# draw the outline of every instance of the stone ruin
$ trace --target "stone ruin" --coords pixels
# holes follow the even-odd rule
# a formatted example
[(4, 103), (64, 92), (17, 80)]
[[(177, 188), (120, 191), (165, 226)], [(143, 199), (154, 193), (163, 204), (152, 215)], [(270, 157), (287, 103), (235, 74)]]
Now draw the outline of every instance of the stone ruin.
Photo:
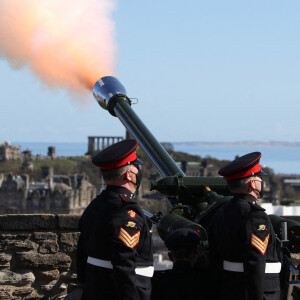
[(64, 175), (54, 175), (52, 167), (43, 167), (43, 178), (41, 182), (30, 181), (29, 175), (14, 175), (10, 174), (5, 177), (3, 174), (0, 178), (0, 214), (44, 213), (61, 214), (82, 214), (85, 208), (95, 196), (97, 191), (95, 187), (88, 181), (88, 176), (84, 174)]

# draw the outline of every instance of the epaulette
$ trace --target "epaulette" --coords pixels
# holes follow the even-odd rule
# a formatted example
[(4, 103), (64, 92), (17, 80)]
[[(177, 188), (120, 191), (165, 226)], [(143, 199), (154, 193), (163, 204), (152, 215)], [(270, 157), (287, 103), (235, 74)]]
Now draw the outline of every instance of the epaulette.
[(265, 211), (265, 209), (263, 207), (259, 206), (255, 200), (250, 200), (249, 202), (251, 207), (256, 210)]
[(129, 193), (124, 193), (120, 194), (121, 199), (128, 203), (136, 203), (135, 196), (133, 193), (127, 192)]
[(256, 200), (249, 200), (250, 205), (252, 206), (257, 205)]

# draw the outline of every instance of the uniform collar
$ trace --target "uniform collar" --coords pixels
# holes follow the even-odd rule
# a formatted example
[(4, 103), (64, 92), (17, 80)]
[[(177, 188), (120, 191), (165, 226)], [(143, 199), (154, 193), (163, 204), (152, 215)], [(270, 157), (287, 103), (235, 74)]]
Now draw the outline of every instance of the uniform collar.
[(241, 199), (245, 200), (251, 204), (253, 205), (257, 205), (257, 199), (253, 196), (249, 194), (235, 194), (234, 197), (236, 199)]
[(132, 193), (127, 189), (123, 187), (117, 186), (107, 185), (106, 190), (118, 194), (122, 200), (128, 203), (136, 203), (135, 195)]
[(111, 191), (115, 193), (132, 193), (129, 190), (123, 187), (110, 185), (107, 185), (106, 188), (106, 190)]

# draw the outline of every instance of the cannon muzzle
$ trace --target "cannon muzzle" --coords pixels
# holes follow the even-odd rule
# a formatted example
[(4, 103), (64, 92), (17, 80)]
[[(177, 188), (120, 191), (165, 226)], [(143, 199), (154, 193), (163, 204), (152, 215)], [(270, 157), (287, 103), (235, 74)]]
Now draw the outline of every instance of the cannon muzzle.
[(114, 107), (116, 100), (115, 102), (116, 97), (120, 97), (121, 101), (124, 101), (131, 105), (131, 101), (130, 100), (126, 95), (126, 91), (125, 87), (121, 84), (117, 78), (111, 76), (107, 76), (100, 79), (95, 83), (93, 90), (93, 94), (98, 103), (102, 108), (107, 110), (114, 116), (116, 116), (114, 112)]

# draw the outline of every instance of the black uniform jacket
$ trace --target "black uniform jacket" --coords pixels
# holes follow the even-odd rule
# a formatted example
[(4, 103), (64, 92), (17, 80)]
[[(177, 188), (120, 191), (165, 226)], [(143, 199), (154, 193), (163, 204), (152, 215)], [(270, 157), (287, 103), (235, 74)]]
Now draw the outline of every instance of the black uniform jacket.
[[(112, 186), (108, 186), (105, 190), (91, 202), (84, 212), (79, 223), (79, 229), (81, 233), (78, 240), (77, 257), (77, 270), (78, 278), (83, 284), (83, 294), (82, 299), (114, 299), (131, 300), (150, 299), (151, 287), (151, 278), (134, 273), (137, 267), (153, 266), (152, 240), (148, 225), (142, 210), (137, 204), (132, 193), (124, 188)], [(106, 268), (87, 263), (87, 257), (90, 257), (111, 262), (113, 269)]]
[(194, 267), (187, 261), (176, 261), (172, 270), (159, 271), (155, 271), (152, 281), (152, 300), (166, 300), (170, 299), (175, 300), (211, 300), (209, 294), (210, 294), (208, 270), (201, 268)]
[[(237, 299), (241, 300), (246, 299), (252, 300), (273, 299), (277, 299), (280, 290), (279, 273), (265, 273), (266, 262), (278, 262), (278, 254), (275, 234), (269, 218), (262, 207), (256, 204), (256, 200), (252, 195), (240, 194), (235, 196), (230, 201), (222, 205), (213, 217), (209, 231), (209, 245), (211, 256), (211, 263), (213, 267), (213, 280), (216, 286), (217, 295), (217, 299)], [(243, 264), (244, 272), (225, 271), (223, 267), (224, 260)]]

